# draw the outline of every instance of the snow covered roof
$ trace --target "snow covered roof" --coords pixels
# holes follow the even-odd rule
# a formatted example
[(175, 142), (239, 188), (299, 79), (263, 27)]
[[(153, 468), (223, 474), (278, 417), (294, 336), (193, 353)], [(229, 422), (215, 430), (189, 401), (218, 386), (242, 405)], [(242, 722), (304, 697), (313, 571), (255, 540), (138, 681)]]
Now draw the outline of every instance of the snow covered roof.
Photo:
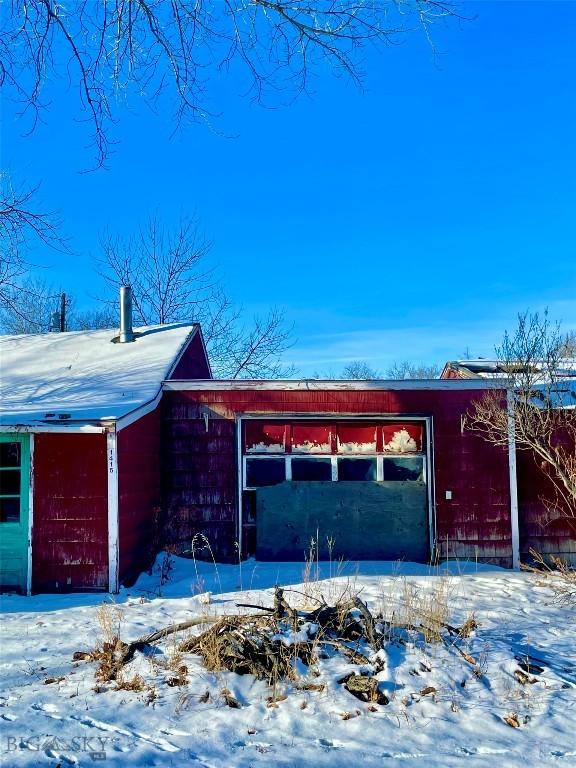
[[(555, 369), (553, 378), (547, 370), (546, 365), (537, 363), (531, 368), (518, 364), (514, 372), (518, 374), (525, 373), (531, 377), (530, 385), (536, 395), (532, 399), (533, 404), (539, 407), (552, 408), (572, 409), (576, 408), (576, 359), (562, 359)], [(468, 360), (451, 361), (446, 364), (440, 378), (444, 379), (476, 381), (480, 379), (487, 380), (514, 381), (510, 365), (496, 359), (488, 359), (480, 358), (475, 360)]]
[(531, 402), (538, 407), (547, 408), (576, 409), (576, 382), (570, 379), (564, 379), (553, 383), (537, 384), (533, 387), (534, 395), (531, 399)]
[(170, 375), (192, 337), (198, 332), (198, 324), (174, 324), (135, 328), (135, 342), (118, 344), (118, 330), (102, 330), (0, 337), (0, 428), (29, 427), (41, 425), (91, 424), (105, 420), (116, 420), (154, 400), (161, 390), (162, 381)]
[[(509, 364), (503, 362), (496, 359), (492, 359), (478, 358), (453, 361), (447, 362), (442, 373), (441, 378), (446, 376), (450, 370), (455, 373), (457, 373), (463, 378), (507, 378), (510, 372)], [(576, 378), (576, 360), (570, 359), (560, 360), (559, 366), (555, 369), (555, 375), (563, 379), (567, 379)], [(534, 371), (539, 367), (537, 363)], [(541, 367), (545, 367), (543, 363)]]

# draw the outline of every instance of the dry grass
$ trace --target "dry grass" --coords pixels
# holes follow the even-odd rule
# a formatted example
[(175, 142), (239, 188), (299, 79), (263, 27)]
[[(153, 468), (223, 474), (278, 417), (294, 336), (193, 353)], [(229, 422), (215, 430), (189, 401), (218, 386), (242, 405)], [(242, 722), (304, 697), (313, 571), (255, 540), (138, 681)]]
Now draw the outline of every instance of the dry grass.
[[(387, 634), (391, 637), (400, 628), (417, 631), (422, 634), (425, 643), (435, 643), (441, 640), (449, 623), (453, 609), (452, 605), (455, 591), (455, 582), (448, 576), (432, 577), (426, 586), (403, 577), (398, 577), (393, 580), (389, 589), (383, 591), (381, 600), (380, 613), (387, 628)], [(468, 635), (475, 627), (474, 618), (470, 616), (461, 628), (462, 636)]]
[(197, 559), (212, 562), (216, 579), (219, 586), (219, 593), (223, 592), (220, 576), (216, 559), (208, 538), (203, 534), (199, 533), (195, 534), (191, 542), (191, 553), (194, 565), (196, 576), (196, 586), (195, 593), (204, 592), (204, 580), (199, 574), (197, 564)]
[(119, 639), (120, 635), (121, 626), (124, 616), (124, 612), (122, 608), (113, 602), (105, 602), (100, 605), (96, 612), (96, 616), (102, 639), (104, 643), (113, 644)]
[(550, 555), (547, 560), (545, 556), (531, 549), (530, 553), (534, 560), (535, 566), (521, 565), (522, 569), (537, 575), (537, 584), (548, 588), (552, 591), (554, 601), (560, 605), (576, 607), (576, 570), (558, 556)]
[(404, 581), (401, 604), (404, 615), (403, 620), (406, 625), (421, 628), (426, 642), (439, 642), (442, 637), (442, 631), (445, 625), (449, 620), (451, 612), (450, 607), (450, 599), (451, 587), (450, 580), (446, 577), (440, 577), (434, 584), (434, 588), (424, 590), (413, 582)]
[[(399, 577), (385, 581), (391, 594), (383, 595), (381, 614), (374, 616), (361, 600), (357, 576), (342, 578), (343, 562), (329, 564), (331, 578), (321, 578), (327, 564), (319, 562), (317, 542), (312, 540), (304, 569), (302, 588), (288, 589), (291, 605), (282, 597), (283, 589), (275, 589), (274, 606), (255, 613), (219, 615), (215, 609), (197, 619), (202, 621), (195, 627), (174, 625), (167, 627), (173, 632), (162, 653), (147, 655), (153, 671), (170, 687), (177, 688), (179, 708), (186, 709), (195, 697), (188, 694), (190, 654), (201, 656), (203, 669), (216, 676), (221, 692), (226, 690), (226, 671), (252, 675), (270, 685), (272, 706), (283, 698), (287, 690), (324, 691), (325, 682), (309, 683), (321, 675), (322, 661), (339, 654), (346, 661), (369, 669), (366, 680), (358, 682), (363, 673), (355, 673), (351, 685), (374, 686), (369, 691), (351, 692), (371, 704), (388, 704), (388, 697), (374, 698), (380, 694), (376, 677), (381, 670), (378, 654), (390, 642), (416, 641), (425, 656), (441, 653), (441, 646), (449, 649), (456, 663), (471, 665), (475, 674), (483, 675), (480, 662), (467, 654), (465, 640), (477, 627), (473, 614), (459, 628), (450, 625), (457, 579), (443, 575), (422, 580)], [(97, 613), (101, 639), (89, 658), (99, 662), (96, 678), (101, 682), (115, 681), (118, 689), (137, 692), (154, 689), (139, 673), (129, 677), (121, 665), (131, 660), (134, 654), (126, 653), (137, 646), (167, 641), (162, 629), (127, 645), (121, 638), (123, 610), (112, 601), (100, 606)], [(198, 537), (193, 541), (192, 553), (203, 545), (211, 559), (211, 552), (204, 540)], [(221, 693), (225, 704), (234, 708), (234, 703)], [(328, 541), (330, 553), (335, 542)]]
[[(329, 555), (328, 562), (321, 562), (319, 558), (319, 531), (316, 538), (311, 539), (308, 551), (305, 555), (305, 562), (302, 574), (302, 597), (306, 598), (296, 607), (309, 610), (315, 604), (326, 603), (335, 604), (352, 599), (358, 595), (360, 591), (357, 586), (357, 574), (349, 575), (344, 578), (344, 572), (349, 563), (341, 558), (333, 560), (333, 551), (336, 539), (326, 536), (326, 545)], [(327, 578), (322, 577), (322, 567), (328, 570)]]
[(124, 616), (123, 610), (115, 603), (105, 602), (98, 607), (96, 614), (100, 632), (99, 639), (95, 649), (91, 655), (92, 659), (98, 661), (99, 665), (96, 675), (97, 680), (108, 681), (113, 677), (112, 673), (118, 657), (125, 645), (121, 639), (121, 627)]
[(131, 678), (118, 677), (116, 681), (117, 685), (117, 690), (122, 690), (140, 692), (148, 689), (148, 686), (142, 675), (136, 674)]

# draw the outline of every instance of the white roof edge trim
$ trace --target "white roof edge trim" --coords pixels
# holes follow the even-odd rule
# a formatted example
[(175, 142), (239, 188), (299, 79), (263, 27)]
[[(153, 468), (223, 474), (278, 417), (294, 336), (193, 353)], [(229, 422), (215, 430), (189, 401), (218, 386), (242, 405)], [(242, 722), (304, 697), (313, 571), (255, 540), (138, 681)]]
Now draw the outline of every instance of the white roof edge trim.
[[(162, 396), (163, 388), (163, 382), (161, 382), (155, 397), (120, 417), (114, 420), (115, 424), (115, 431), (119, 432), (154, 410), (158, 407)], [(180, 361), (189, 344), (200, 329), (200, 325), (196, 323), (183, 342), (166, 375), (169, 377)]]
[(353, 391), (358, 390), (457, 390), (506, 389), (510, 387), (505, 380), (465, 379), (394, 380), (230, 380), (208, 380), (176, 380), (164, 381), (162, 387), (166, 391), (229, 390), (300, 390), (304, 391), (327, 390)]
[(117, 419), (115, 423), (116, 425), (116, 432), (119, 432), (123, 429), (129, 426), (157, 408), (162, 398), (163, 390), (161, 386), (155, 398), (142, 405), (130, 412)]
[[(161, 382), (155, 397), (115, 420), (116, 428), (116, 433), (127, 427), (154, 410), (158, 407), (163, 393), (163, 382)], [(168, 379), (177, 366), (191, 341), (199, 331), (203, 345), (203, 342), (199, 323), (196, 323), (182, 344), (175, 358), (166, 375)], [(211, 371), (208, 363), (209, 370)]]
[[(197, 323), (176, 323), (163, 326), (144, 326), (135, 330), (139, 334), (136, 344), (114, 345), (110, 343), (112, 333), (109, 329), (90, 331), (1, 337), (3, 373), (0, 383), (2, 406), (0, 410), (0, 429), (6, 426), (47, 431), (45, 413), (66, 412), (71, 418), (65, 424), (67, 431), (78, 425), (106, 426), (145, 406), (162, 392), (162, 383), (173, 371), (199, 328)], [(38, 390), (30, 394), (30, 380), (38, 384)]]
[(70, 433), (101, 434), (109, 430), (106, 426), (93, 424), (71, 424), (67, 426), (56, 424), (21, 424), (23, 425), (13, 424), (9, 425), (5, 424), (0, 424), (0, 433), (55, 433), (66, 434)]

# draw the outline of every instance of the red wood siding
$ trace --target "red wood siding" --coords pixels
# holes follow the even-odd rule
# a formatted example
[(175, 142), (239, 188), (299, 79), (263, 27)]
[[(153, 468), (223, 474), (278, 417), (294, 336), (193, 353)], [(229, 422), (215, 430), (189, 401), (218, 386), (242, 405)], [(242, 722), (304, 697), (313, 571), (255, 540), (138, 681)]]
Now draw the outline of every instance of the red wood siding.
[(564, 558), (576, 566), (576, 520), (567, 517), (563, 518), (549, 513), (546, 507), (546, 500), (554, 500), (555, 492), (552, 484), (541, 469), (534, 455), (528, 451), (517, 451), (517, 469), (521, 560), (528, 563), (531, 559), (530, 550), (531, 548), (544, 555), (552, 554)]
[(34, 443), (33, 569), (33, 590), (39, 592), (108, 589), (108, 553), (106, 436), (102, 434), (37, 434)]
[[(235, 543), (237, 539), (237, 481), (235, 423), (229, 419), (216, 418), (198, 405), (189, 397), (180, 398), (164, 397), (163, 459), (164, 463), (164, 507), (167, 517), (166, 533), (167, 543), (175, 545), (180, 551), (190, 550), (195, 536), (195, 549), (202, 545), (201, 535), (205, 537), (220, 560), (231, 561), (237, 558)], [(209, 551), (196, 551), (196, 555), (209, 557)], [(204, 413), (210, 417), (205, 421)]]
[[(432, 435), (436, 497), (437, 544), (442, 556), (477, 559), (507, 566), (512, 565), (509, 480), (507, 454), (474, 435), (462, 432), (462, 417), (482, 392), (470, 390), (328, 391), (268, 390), (255, 390), (166, 392), (164, 399), (168, 429), (165, 450), (171, 453), (166, 471), (171, 480), (166, 499), (172, 516), (176, 510), (191, 523), (191, 530), (218, 531), (218, 550), (233, 551), (237, 510), (235, 494), (237, 466), (234, 419), (241, 414), (351, 414), (433, 416)], [(209, 486), (211, 495), (205, 498), (197, 488)], [(205, 431), (204, 414), (208, 415), (209, 433)], [(452, 500), (447, 500), (444, 493), (452, 490)], [(190, 470), (189, 463), (193, 455), (195, 468)]]
[(160, 545), (158, 526), (160, 522), (161, 496), (161, 456), (160, 443), (161, 429), (160, 407), (118, 432), (119, 518), (119, 578), (121, 584), (131, 584), (141, 571), (149, 567)]
[(463, 379), (467, 377), (457, 370), (451, 367), (446, 368), (443, 371), (440, 378), (445, 379)]
[(170, 378), (171, 379), (207, 379), (211, 378), (210, 370), (209, 366), (199, 332), (197, 332), (191, 340), (183, 353)]

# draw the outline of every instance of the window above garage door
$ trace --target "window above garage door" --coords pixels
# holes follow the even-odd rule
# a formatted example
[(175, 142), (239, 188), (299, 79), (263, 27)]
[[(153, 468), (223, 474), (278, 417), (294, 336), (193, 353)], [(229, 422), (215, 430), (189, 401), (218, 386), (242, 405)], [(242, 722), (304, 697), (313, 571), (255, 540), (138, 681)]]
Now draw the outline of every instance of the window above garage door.
[(426, 481), (426, 423), (425, 419), (363, 420), (286, 420), (246, 419), (242, 423), (243, 485), (245, 490), (278, 484), (285, 481), (301, 482), (306, 481)]

